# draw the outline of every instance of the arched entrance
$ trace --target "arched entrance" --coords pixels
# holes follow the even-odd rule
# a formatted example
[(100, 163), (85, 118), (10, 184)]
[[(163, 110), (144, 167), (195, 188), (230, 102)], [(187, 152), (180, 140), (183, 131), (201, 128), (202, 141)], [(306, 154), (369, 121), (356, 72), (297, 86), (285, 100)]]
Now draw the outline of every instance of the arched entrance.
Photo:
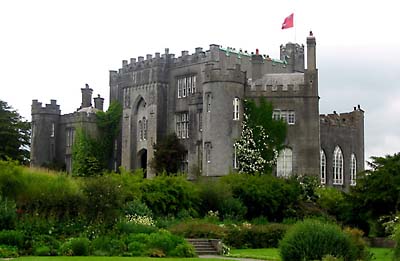
[(147, 150), (145, 149), (143, 149), (138, 152), (138, 167), (143, 169), (144, 172), (144, 176), (146, 179), (147, 175)]

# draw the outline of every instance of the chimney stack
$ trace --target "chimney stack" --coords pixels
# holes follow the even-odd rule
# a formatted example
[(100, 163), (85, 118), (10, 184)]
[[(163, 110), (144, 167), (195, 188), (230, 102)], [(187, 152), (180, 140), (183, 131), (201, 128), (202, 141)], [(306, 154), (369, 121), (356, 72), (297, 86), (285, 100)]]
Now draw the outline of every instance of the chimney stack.
[(103, 111), (104, 98), (102, 98), (101, 99), (100, 94), (98, 94), (98, 97), (94, 98), (94, 100), (95, 108), (101, 111)]
[(89, 88), (89, 85), (87, 84), (85, 84), (85, 88), (81, 88), (82, 96), (82, 101), (81, 108), (91, 107), (92, 103), (91, 105), (92, 95), (93, 89)]

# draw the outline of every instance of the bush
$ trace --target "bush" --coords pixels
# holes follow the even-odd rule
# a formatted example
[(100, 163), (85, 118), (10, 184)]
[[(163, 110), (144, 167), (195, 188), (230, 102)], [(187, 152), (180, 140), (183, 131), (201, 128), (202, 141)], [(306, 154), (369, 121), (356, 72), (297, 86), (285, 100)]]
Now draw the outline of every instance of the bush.
[(140, 233), (149, 234), (156, 232), (158, 230), (157, 228), (153, 226), (149, 226), (140, 224), (137, 224), (129, 222), (119, 222), (117, 225), (117, 229), (120, 233), (125, 234), (129, 234), (133, 233), (136, 234)]
[(2, 230), (4, 231), (0, 231), (0, 245), (6, 245), (19, 247), (19, 248), (23, 246), (24, 241), (24, 237), (22, 232), (13, 230)]
[(193, 257), (197, 256), (196, 252), (193, 246), (190, 244), (186, 242), (180, 243), (182, 244), (177, 245), (175, 249), (171, 251), (170, 255), (174, 257)]
[(174, 234), (182, 236), (186, 238), (223, 238), (227, 232), (227, 228), (211, 223), (206, 223), (203, 221), (196, 220), (187, 222), (183, 223), (180, 223), (176, 225), (170, 227), (169, 230)]
[(125, 208), (125, 214), (130, 215), (146, 216), (151, 217), (153, 216), (153, 214), (150, 208), (144, 203), (138, 200), (134, 200), (134, 201), (127, 202)]
[(110, 236), (100, 236), (92, 241), (91, 245), (92, 249), (93, 255), (102, 256), (111, 256), (122, 255), (125, 251), (126, 246), (125, 245), (121, 240), (114, 238)]
[(90, 241), (86, 238), (71, 238), (68, 240), (63, 244), (62, 245), (60, 249), (62, 255), (73, 256), (85, 256), (89, 255), (89, 247)]
[(0, 245), (0, 258), (14, 258), (18, 257), (18, 249), (16, 247), (12, 246), (4, 245)]
[(274, 248), (278, 247), (278, 243), (284, 236), (288, 228), (288, 225), (278, 224), (256, 225), (252, 225), (248, 224), (240, 227), (233, 227), (229, 231), (227, 235), (224, 239), (224, 242), (230, 246), (237, 248)]
[(356, 249), (356, 256), (357, 260), (362, 260), (366, 261), (368, 260), (372, 260), (373, 254), (368, 251), (367, 244), (364, 240), (363, 238), (364, 232), (360, 229), (348, 227), (344, 229), (344, 231), (350, 238)]
[(297, 223), (287, 232), (285, 236), (279, 244), (280, 254), (283, 261), (302, 260), (321, 260), (324, 256), (329, 255), (342, 258), (345, 260), (356, 260), (356, 249), (349, 236), (342, 231), (337, 225), (328, 223), (323, 223), (317, 220), (307, 220)]
[(17, 216), (16, 211), (16, 205), (14, 200), (10, 200), (6, 198), (3, 198), (0, 194), (0, 230), (6, 230), (15, 229)]
[(132, 256), (145, 256), (146, 254), (146, 245), (144, 243), (135, 241), (130, 243), (129, 242), (128, 249), (128, 253)]
[(35, 236), (32, 241), (33, 241), (32, 245), (33, 249), (33, 254), (39, 256), (46, 256), (48, 255), (53, 256), (57, 255), (57, 252), (60, 246), (60, 242), (53, 237), (49, 235), (38, 235), (40, 236)]
[[(156, 249), (160, 250), (167, 255), (170, 256), (172, 252), (177, 246), (179, 244), (183, 243), (184, 239), (175, 235), (173, 235), (168, 231), (164, 230), (160, 230), (159, 232), (153, 233), (149, 235), (148, 243), (147, 245), (150, 250), (152, 249)], [(152, 256), (151, 253), (150, 256)]]
[(51, 251), (50, 247), (44, 245), (42, 246), (37, 246), (34, 250), (34, 255), (37, 256), (49, 256), (51, 255)]

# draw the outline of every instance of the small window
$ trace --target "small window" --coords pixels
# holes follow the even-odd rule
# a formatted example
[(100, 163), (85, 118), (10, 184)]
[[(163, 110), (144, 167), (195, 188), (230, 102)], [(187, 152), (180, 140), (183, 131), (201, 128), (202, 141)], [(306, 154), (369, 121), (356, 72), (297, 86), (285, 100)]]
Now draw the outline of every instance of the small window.
[(295, 112), (291, 110), (289, 111), (288, 112), (288, 124), (290, 125), (294, 125), (295, 123)]
[(239, 98), (235, 97), (233, 100), (233, 120), (239, 120), (239, 110), (240, 102)]
[(203, 128), (203, 114), (201, 110), (199, 113), (198, 111), (198, 119), (199, 131), (202, 132)]
[(352, 154), (351, 157), (351, 167), (350, 184), (351, 186), (355, 186), (356, 184), (356, 178), (357, 172), (356, 159), (355, 154)]
[(271, 90), (272, 91), (277, 91), (277, 85), (272, 85)]
[(178, 138), (183, 139), (189, 138), (189, 116), (188, 112), (182, 112), (184, 113), (180, 113), (176, 114), (176, 134)]
[(288, 85), (282, 85), (282, 91), (288, 91)]
[(188, 173), (188, 151), (185, 151), (185, 152), (182, 159), (180, 169), (180, 171), (184, 173)]
[(50, 137), (55, 137), (55, 125), (53, 122), (51, 125), (51, 132)]
[(209, 93), (206, 94), (207, 100), (206, 98), (207, 102), (207, 112), (210, 112), (211, 110), (211, 94)]
[(142, 120), (139, 120), (138, 124), (139, 128), (139, 139), (142, 140), (143, 138), (143, 124)]
[(212, 147), (211, 146), (211, 142), (206, 142), (205, 145), (206, 156), (206, 160), (207, 164), (211, 163), (211, 151)]
[(144, 116), (142, 121), (143, 127), (143, 135), (142, 139), (145, 140), (147, 140), (147, 133), (148, 125), (147, 127), (148, 122), (146, 118)]
[(287, 122), (288, 116), (288, 112), (286, 110), (282, 110), (281, 113), (281, 115), (280, 116), (282, 121)]
[(325, 153), (321, 148), (320, 153), (320, 180), (321, 184), (326, 184), (326, 158)]
[(281, 111), (276, 109), (277, 110), (273, 110), (273, 113), (272, 118), (275, 120), (280, 120)]
[(235, 144), (233, 147), (233, 169), (237, 169), (239, 168), (238, 166), (237, 151)]

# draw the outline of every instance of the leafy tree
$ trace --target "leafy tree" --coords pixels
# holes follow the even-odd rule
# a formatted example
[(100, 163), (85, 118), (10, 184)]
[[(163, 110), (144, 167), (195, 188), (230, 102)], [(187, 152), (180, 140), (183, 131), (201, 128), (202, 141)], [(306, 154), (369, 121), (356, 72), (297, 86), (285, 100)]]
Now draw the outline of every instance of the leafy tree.
[(275, 164), (279, 151), (283, 149), (283, 145), (286, 135), (286, 124), (282, 121), (274, 120), (272, 116), (273, 110), (272, 104), (261, 98), (258, 107), (254, 100), (244, 100), (244, 119), (242, 125), (242, 131), (241, 136), (235, 144), (240, 172), (247, 173), (266, 173), (271, 172), (272, 168)]
[(20, 161), (22, 163), (27, 163), (29, 159), (29, 150), (28, 150), (30, 143), (30, 123), (25, 120), (19, 115), (17, 111), (13, 110), (12, 107), (7, 104), (7, 102), (0, 100), (0, 159), (6, 160), (5, 159), (9, 158)]
[(350, 194), (352, 203), (353, 213), (359, 213), (360, 218), (374, 220), (376, 221), (380, 216), (393, 214), (400, 210), (400, 152), (392, 156), (388, 155), (384, 157), (371, 157), (372, 161), (368, 163), (371, 169), (367, 170), (358, 177), (357, 186), (352, 189)]
[(179, 140), (175, 134), (170, 134), (156, 144), (154, 146), (154, 157), (150, 165), (156, 172), (158, 174), (159, 174), (165, 171), (169, 174), (176, 173), (179, 171), (181, 163), (185, 154), (185, 147), (181, 144)]

